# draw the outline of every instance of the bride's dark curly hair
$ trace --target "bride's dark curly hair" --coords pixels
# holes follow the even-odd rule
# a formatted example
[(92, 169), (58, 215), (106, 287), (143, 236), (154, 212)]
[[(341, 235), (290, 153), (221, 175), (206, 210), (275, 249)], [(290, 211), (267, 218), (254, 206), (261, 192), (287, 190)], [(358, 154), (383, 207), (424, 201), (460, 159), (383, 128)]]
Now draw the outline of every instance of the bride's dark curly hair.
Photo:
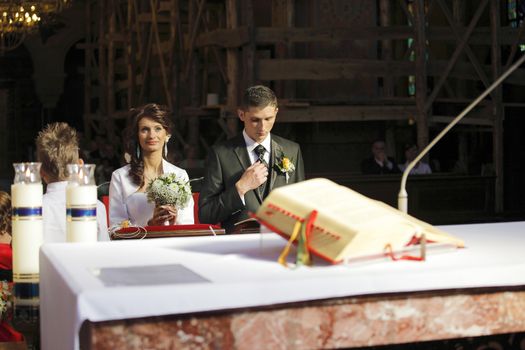
[[(144, 165), (142, 157), (143, 153), (138, 138), (138, 125), (141, 119), (148, 118), (162, 125), (169, 136), (172, 132), (172, 123), (170, 117), (170, 113), (166, 106), (151, 103), (135, 108), (131, 109), (125, 134), (126, 136), (125, 150), (131, 157), (130, 165), (131, 167), (129, 173), (134, 183), (139, 186), (143, 186), (143, 181)], [(139, 155), (137, 158), (137, 149), (141, 150)]]

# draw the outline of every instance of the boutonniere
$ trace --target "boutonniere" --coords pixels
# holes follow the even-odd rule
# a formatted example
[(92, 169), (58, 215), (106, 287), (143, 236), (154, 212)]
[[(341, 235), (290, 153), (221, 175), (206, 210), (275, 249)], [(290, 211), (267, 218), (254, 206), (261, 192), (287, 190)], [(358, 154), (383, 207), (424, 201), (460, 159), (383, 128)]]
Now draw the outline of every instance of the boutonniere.
[(280, 154), (282, 155), (276, 159), (276, 164), (275, 164), (281, 173), (285, 174), (286, 179), (286, 183), (288, 183), (289, 177), (291, 173), (295, 171), (295, 166), (288, 157), (287, 158), (284, 154)]

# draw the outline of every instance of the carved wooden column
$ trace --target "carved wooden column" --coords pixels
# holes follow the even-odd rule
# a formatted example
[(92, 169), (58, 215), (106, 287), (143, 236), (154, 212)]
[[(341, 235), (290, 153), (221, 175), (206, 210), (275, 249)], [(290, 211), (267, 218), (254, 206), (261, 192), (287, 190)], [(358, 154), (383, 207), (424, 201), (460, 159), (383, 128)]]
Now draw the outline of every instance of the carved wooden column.
[[(190, 87), (190, 104), (194, 107), (200, 107), (202, 103), (202, 91), (200, 71), (199, 55), (197, 53), (198, 48), (192, 46), (188, 49), (195, 50), (194, 54), (190, 56), (191, 58), (189, 79), (188, 79)], [(188, 120), (188, 131), (186, 137), (187, 145), (184, 145), (185, 148), (189, 147), (194, 150), (185, 149), (185, 159), (189, 154), (192, 159), (197, 151), (198, 153), (199, 143), (199, 125), (200, 123), (198, 115), (192, 114)], [(191, 0), (189, 4), (189, 25), (191, 33), (197, 32), (202, 20), (201, 15), (203, 12), (206, 5), (206, 1), (200, 0), (199, 1)], [(199, 8), (196, 7), (197, 4)]]
[(91, 8), (92, 6), (90, 1), (86, 1), (85, 6), (85, 33), (84, 62), (84, 96), (83, 118), (84, 136), (88, 141), (92, 139), (91, 127), (92, 129), (91, 121), (92, 117), (91, 113), (92, 85), (91, 71), (93, 50), (94, 48), (92, 40), (91, 23), (92, 14)]
[[(452, 6), (453, 18), (458, 28), (464, 28), (465, 24), (465, 20), (466, 2), (463, 0), (453, 0)], [(466, 96), (466, 80), (462, 79), (457, 79), (456, 88), (456, 97), (461, 98)], [(458, 58), (458, 62), (466, 61), (465, 57), (463, 56)]]
[[(236, 116), (236, 110), (239, 105), (239, 65), (240, 67), (239, 53), (237, 48), (227, 48), (227, 76), (228, 80), (227, 85), (227, 110), (235, 115), (228, 115), (227, 122), (228, 137), (233, 136), (237, 134), (238, 120)], [(238, 28), (238, 5), (237, 0), (226, 0), (226, 9), (227, 29), (234, 29)]]
[[(272, 0), (272, 27), (290, 28), (293, 27), (295, 20), (295, 15), (294, 0)], [(278, 98), (290, 98), (295, 96), (295, 84), (293, 80), (275, 81), (275, 92)], [(292, 57), (292, 48), (290, 44), (285, 42), (280, 42), (275, 44), (275, 59), (284, 59)]]
[[(390, 0), (381, 0), (379, 4), (380, 18), (380, 25), (383, 27), (389, 27), (391, 24), (391, 11)], [(392, 40), (386, 39), (381, 41), (381, 60), (388, 63), (392, 60), (393, 56), (392, 47)], [(394, 93), (394, 88), (393, 79), (391, 75), (387, 72), (383, 79), (383, 96), (387, 98), (393, 97)]]
[(255, 73), (255, 53), (256, 49), (255, 36), (255, 31), (253, 2), (252, 0), (243, 0), (241, 4), (241, 9), (243, 24), (248, 29), (249, 37), (249, 42), (242, 47), (242, 65), (243, 69), (242, 74), (242, 89), (243, 91), (250, 86), (254, 85)]
[[(503, 116), (502, 93), (501, 85), (494, 90), (492, 97), (494, 122), (493, 139), (493, 158), (496, 175), (495, 192), (495, 210), (497, 214), (503, 211), (503, 134)], [(500, 1), (496, 0), (490, 0), (491, 46), (492, 77), (495, 81), (501, 74), (501, 64), (500, 17)]]
[(422, 149), (428, 144), (428, 111), (425, 106), (427, 95), (427, 73), (426, 50), (426, 24), (424, 4), (424, 0), (414, 0), (414, 20), (415, 40), (414, 44), (415, 54), (416, 86), (416, 104), (417, 114), (416, 118), (417, 124), (417, 140), (419, 148)]

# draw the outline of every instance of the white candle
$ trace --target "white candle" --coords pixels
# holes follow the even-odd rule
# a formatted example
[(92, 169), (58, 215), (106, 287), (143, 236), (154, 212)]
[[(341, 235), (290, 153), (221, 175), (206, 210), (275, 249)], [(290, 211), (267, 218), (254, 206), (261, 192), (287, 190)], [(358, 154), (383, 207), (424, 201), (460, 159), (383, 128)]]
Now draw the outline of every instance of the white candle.
[(43, 188), (41, 183), (16, 183), (11, 186), (12, 208), (13, 208), (12, 225), (13, 270), (13, 281), (16, 283), (39, 283), (39, 249), (43, 242), (42, 202)]
[(69, 183), (66, 189), (66, 197), (67, 219), (66, 225), (67, 237), (67, 242), (97, 242), (97, 221), (96, 217), (97, 195), (97, 187), (94, 185), (80, 185)]

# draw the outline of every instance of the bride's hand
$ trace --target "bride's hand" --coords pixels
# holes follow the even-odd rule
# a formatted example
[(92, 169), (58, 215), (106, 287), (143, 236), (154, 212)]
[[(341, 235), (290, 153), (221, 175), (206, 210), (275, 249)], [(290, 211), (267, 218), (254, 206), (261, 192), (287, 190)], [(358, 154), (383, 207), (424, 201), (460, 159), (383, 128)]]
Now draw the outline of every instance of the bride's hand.
[(177, 208), (169, 205), (159, 206), (155, 207), (154, 211), (153, 216), (148, 222), (148, 226), (155, 226), (164, 225), (165, 222), (168, 221), (170, 225), (174, 225), (176, 221), (177, 217)]

